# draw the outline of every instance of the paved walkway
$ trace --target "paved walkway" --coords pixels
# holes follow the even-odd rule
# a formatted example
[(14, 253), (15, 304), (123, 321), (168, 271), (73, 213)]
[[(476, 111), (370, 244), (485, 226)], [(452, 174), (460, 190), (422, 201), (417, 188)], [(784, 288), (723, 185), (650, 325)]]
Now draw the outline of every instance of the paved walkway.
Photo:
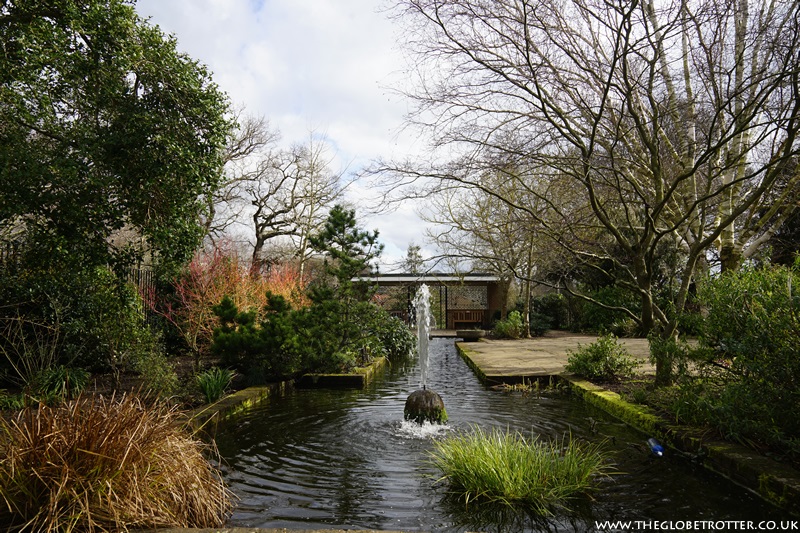
[[(478, 342), (464, 342), (459, 345), (467, 351), (469, 357), (480, 369), (489, 381), (513, 381), (520, 378), (545, 377), (563, 373), (570, 353), (575, 351), (581, 346), (586, 346), (597, 340), (597, 336), (551, 332), (544, 336), (530, 339), (506, 340), (483, 339)], [(645, 372), (654, 372), (654, 368), (649, 362), (649, 345), (647, 339), (619, 339), (620, 344), (632, 355), (644, 363), (638, 370)]]

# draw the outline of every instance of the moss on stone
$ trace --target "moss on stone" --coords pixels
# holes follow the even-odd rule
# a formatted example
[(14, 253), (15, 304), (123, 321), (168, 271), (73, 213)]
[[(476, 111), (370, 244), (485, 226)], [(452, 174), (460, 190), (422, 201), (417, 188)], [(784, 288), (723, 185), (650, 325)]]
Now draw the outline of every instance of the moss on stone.
[(649, 434), (663, 438), (667, 435), (659, 435), (664, 422), (651, 410), (644, 406), (629, 403), (622, 399), (619, 394), (609, 391), (586, 380), (569, 375), (560, 376), (572, 386), (572, 390), (587, 402), (609, 413), (627, 423)]
[(220, 421), (234, 416), (260, 403), (271, 396), (284, 393), (293, 386), (292, 380), (258, 387), (250, 387), (233, 393), (224, 397), (212, 404), (204, 406), (187, 413), (184, 422), (195, 431), (202, 429), (210, 423), (216, 424)]
[(316, 388), (350, 388), (355, 389), (364, 388), (375, 376), (377, 372), (388, 366), (388, 359), (384, 357), (378, 357), (370, 365), (363, 367), (357, 367), (352, 372), (348, 373), (312, 374), (306, 374), (299, 378), (296, 383), (297, 387)]
[(613, 416), (680, 451), (690, 454), (702, 462), (704, 466), (757, 493), (770, 503), (796, 514), (800, 513), (800, 473), (789, 466), (774, 461), (735, 443), (717, 441), (709, 443), (695, 428), (671, 425), (647, 407), (625, 401), (617, 394), (585, 380), (571, 375), (563, 375), (559, 377), (569, 384), (573, 392), (589, 403), (607, 412)]
[(479, 380), (483, 383), (487, 383), (487, 377), (480, 367), (472, 360), (470, 354), (477, 353), (463, 345), (465, 343), (456, 342), (455, 345), (459, 354), (466, 363), (471, 370), (475, 373)]
[(404, 418), (407, 420), (413, 421), (419, 424), (426, 422), (434, 424), (444, 424), (448, 421), (448, 416), (445, 408), (443, 407), (440, 409), (424, 412), (411, 413), (411, 412), (404, 413)]
[(413, 391), (406, 401), (404, 409), (404, 418), (407, 420), (412, 420), (419, 424), (426, 422), (442, 424), (446, 422), (448, 418), (446, 410), (442, 399), (438, 393), (425, 389)]

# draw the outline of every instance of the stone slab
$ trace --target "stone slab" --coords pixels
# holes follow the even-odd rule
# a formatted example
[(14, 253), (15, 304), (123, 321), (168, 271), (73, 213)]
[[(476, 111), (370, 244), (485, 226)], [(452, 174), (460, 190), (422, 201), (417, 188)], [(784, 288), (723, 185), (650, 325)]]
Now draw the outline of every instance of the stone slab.
[[(498, 383), (518, 383), (523, 379), (546, 378), (563, 374), (570, 353), (597, 340), (597, 336), (573, 334), (551, 334), (542, 337), (509, 340), (483, 339), (477, 342), (461, 342), (457, 343), (460, 350), (467, 355), (483, 374), (487, 382)], [(619, 341), (632, 356), (643, 362), (639, 372), (654, 373), (655, 369), (649, 362), (649, 345), (647, 339), (619, 339)]]

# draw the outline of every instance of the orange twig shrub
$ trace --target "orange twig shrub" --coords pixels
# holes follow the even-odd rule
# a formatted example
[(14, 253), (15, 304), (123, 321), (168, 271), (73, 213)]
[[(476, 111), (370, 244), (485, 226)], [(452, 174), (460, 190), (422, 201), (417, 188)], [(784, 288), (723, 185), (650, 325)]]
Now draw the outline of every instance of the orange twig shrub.
[(197, 356), (205, 353), (211, 343), (214, 329), (219, 325), (212, 308), (226, 296), (230, 297), (241, 311), (261, 310), (267, 302), (266, 295), (268, 291), (281, 295), (296, 307), (307, 305), (305, 294), (306, 283), (296, 267), (290, 264), (273, 265), (266, 274), (252, 270), (239, 259), (237, 255), (219, 247), (209, 252), (198, 252), (179, 277), (173, 281), (174, 294), (155, 309), (177, 328), (191, 351)]

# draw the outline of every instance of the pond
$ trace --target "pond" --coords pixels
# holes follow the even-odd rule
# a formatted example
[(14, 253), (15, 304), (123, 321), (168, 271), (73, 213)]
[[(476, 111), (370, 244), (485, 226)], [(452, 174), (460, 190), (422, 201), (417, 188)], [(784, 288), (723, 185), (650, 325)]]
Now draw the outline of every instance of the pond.
[[(392, 369), (365, 390), (297, 390), (270, 400), (219, 427), (216, 440), (224, 462), (223, 475), (239, 499), (228, 526), (300, 529), (352, 528), (415, 531), (594, 531), (596, 521), (763, 520), (787, 519), (783, 513), (730, 482), (668, 451), (661, 459), (649, 454), (645, 436), (562, 391), (524, 394), (491, 390), (482, 385), (456, 352), (452, 339), (433, 339), (430, 348), (428, 387), (442, 395), (450, 419), (446, 426), (422, 428), (402, 421), (405, 399), (421, 385), (417, 366)], [(549, 440), (566, 436), (603, 441), (620, 473), (603, 482), (594, 496), (573, 501), (569, 511), (556, 511), (552, 517), (538, 518), (450, 501), (445, 484), (435, 482), (436, 472), (426, 461), (434, 439), (455, 432), (469, 431), (473, 427), (509, 429)]]

